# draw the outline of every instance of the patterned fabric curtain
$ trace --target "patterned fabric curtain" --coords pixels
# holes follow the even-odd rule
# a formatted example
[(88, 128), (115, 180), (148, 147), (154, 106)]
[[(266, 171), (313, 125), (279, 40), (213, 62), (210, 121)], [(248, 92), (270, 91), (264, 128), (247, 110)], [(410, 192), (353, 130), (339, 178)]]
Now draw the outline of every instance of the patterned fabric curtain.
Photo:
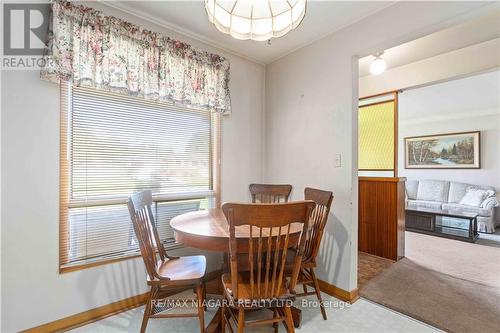
[(58, 82), (62, 80), (70, 81), (77, 86), (89, 86), (99, 89), (119, 92), (151, 99), (176, 102), (222, 112), (230, 112), (229, 73), (229, 61), (219, 55), (203, 51), (184, 43), (145, 29), (111, 16), (106, 16), (100, 11), (82, 6), (77, 6), (67, 2), (57, 0), (52, 3), (52, 14), (49, 35), (49, 50), (45, 67), (40, 74), (43, 79)]

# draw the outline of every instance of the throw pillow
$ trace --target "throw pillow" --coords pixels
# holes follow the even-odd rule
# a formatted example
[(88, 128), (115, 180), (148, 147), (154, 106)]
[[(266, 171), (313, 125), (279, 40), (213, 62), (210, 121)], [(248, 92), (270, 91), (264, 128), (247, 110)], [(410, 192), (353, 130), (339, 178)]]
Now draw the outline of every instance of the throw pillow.
[(480, 206), (484, 200), (492, 195), (491, 191), (472, 188), (467, 189), (465, 196), (461, 199), (461, 200), (459, 204), (463, 205), (467, 205), (476, 207), (480, 207)]

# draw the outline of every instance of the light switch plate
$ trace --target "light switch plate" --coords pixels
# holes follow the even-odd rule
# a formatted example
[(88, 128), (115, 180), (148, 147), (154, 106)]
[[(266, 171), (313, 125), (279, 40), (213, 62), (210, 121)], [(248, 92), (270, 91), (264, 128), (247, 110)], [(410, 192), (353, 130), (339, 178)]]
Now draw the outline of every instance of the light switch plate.
[(335, 167), (338, 168), (342, 167), (342, 160), (341, 155), (340, 153), (336, 153), (335, 156)]

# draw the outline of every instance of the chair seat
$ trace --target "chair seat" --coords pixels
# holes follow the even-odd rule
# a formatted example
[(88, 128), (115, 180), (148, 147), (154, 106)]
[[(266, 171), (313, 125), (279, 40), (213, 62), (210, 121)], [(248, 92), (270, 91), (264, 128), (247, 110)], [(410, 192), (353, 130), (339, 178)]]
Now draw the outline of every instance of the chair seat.
[[(287, 250), (287, 254), (285, 264), (285, 269), (287, 274), (291, 274), (293, 270), (293, 266), (296, 254), (296, 250), (292, 248)], [(306, 261), (303, 260), (301, 263), (301, 268), (314, 268), (316, 267), (316, 263), (312, 260)]]
[[(258, 295), (258, 286), (255, 281), (253, 286), (254, 294), (252, 298), (251, 291), (251, 285), (250, 272), (243, 272), (238, 274), (238, 300), (244, 301), (247, 300), (265, 298)], [(226, 273), (222, 275), (222, 283), (226, 293), (230, 298), (234, 299), (233, 296), (231, 277), (230, 273)], [(280, 288), (280, 290), (277, 294), (277, 296), (271, 299), (287, 300), (285, 299), (294, 299), (295, 296), (291, 293), (289, 291), (286, 286), (285, 280)], [(265, 292), (265, 276), (261, 280), (261, 291), (263, 295)], [(268, 292), (271, 288), (271, 281), (268, 284)], [(254, 282), (256, 279), (256, 273), (255, 271)]]
[(203, 278), (206, 272), (206, 258), (203, 256), (187, 256), (181, 257), (175, 259), (171, 259), (163, 262), (159, 261), (157, 270), (160, 277), (169, 278), (173, 282), (179, 282), (195, 280)]

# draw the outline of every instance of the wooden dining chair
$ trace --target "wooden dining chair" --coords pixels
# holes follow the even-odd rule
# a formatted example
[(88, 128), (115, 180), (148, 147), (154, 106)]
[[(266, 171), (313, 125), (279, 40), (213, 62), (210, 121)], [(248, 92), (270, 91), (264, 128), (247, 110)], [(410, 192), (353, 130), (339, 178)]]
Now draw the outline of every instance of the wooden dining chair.
[[(273, 203), (288, 202), (292, 187), (293, 186), (286, 184), (281, 185), (273, 184), (250, 184), (249, 187), (252, 199), (252, 203)], [(245, 256), (240, 255), (238, 259), (239, 261), (239, 267), (245, 268), (248, 262), (246, 260)]]
[(291, 185), (285, 185), (263, 184), (250, 184), (249, 188), (252, 198), (252, 203), (273, 203), (288, 202), (292, 187)]
[[(299, 283), (302, 283), (304, 292), (296, 295), (297, 297), (317, 294), (316, 295), (320, 303), (320, 309), (324, 320), (327, 320), (326, 312), (323, 304), (318, 281), (314, 271), (317, 265), (316, 258), (328, 218), (333, 198), (333, 192), (310, 188), (304, 188), (305, 200), (310, 200), (316, 203), (315, 209), (312, 212), (305, 243), (304, 252), (302, 259), (299, 277)], [(307, 287), (308, 285), (313, 286), (314, 292), (308, 292)], [(288, 258), (289, 265), (293, 265), (293, 259)], [(289, 268), (288, 271), (291, 272), (293, 268)]]
[[(140, 332), (145, 332), (149, 318), (199, 317), (200, 332), (205, 332), (204, 323), (204, 299), (205, 291), (204, 278), (206, 270), (206, 258), (202, 256), (195, 256), (177, 257), (169, 256), (161, 242), (155, 223), (152, 208), (152, 192), (148, 190), (133, 194), (128, 201), (128, 207), (135, 233), (146, 268), (147, 274), (147, 283), (151, 288), (146, 305)], [(162, 313), (162, 308), (153, 304), (176, 291), (189, 288), (193, 288), (196, 292), (196, 299), (197, 313)]]
[[(291, 308), (294, 297), (294, 288), (297, 282), (303, 252), (306, 244), (305, 238), (301, 237), (307, 230), (310, 217), (315, 205), (313, 201), (301, 201), (297, 202), (265, 205), (252, 204), (225, 203), (222, 208), (229, 225), (229, 249), (230, 273), (222, 274), (222, 283), (227, 304), (223, 304), (222, 311), (222, 333), (227, 325), (233, 333), (232, 324), (236, 325), (238, 333), (244, 332), (245, 327), (266, 324), (273, 324), (276, 332), (279, 322), (283, 323), (288, 332), (294, 332)], [(245, 321), (245, 310), (268, 308), (273, 309), (273, 318), (249, 321)], [(291, 245), (296, 246), (294, 261), (290, 281), (286, 283), (286, 270), (287, 248)], [(248, 257), (249, 271), (239, 270), (237, 256), (244, 253)], [(241, 235), (237, 236), (237, 231), (247, 230), (249, 237), (242, 241)], [(290, 233), (293, 222), (295, 228), (299, 227), (300, 235)], [(289, 242), (292, 235), (300, 236), (300, 241), (296, 240), (295, 245)]]

